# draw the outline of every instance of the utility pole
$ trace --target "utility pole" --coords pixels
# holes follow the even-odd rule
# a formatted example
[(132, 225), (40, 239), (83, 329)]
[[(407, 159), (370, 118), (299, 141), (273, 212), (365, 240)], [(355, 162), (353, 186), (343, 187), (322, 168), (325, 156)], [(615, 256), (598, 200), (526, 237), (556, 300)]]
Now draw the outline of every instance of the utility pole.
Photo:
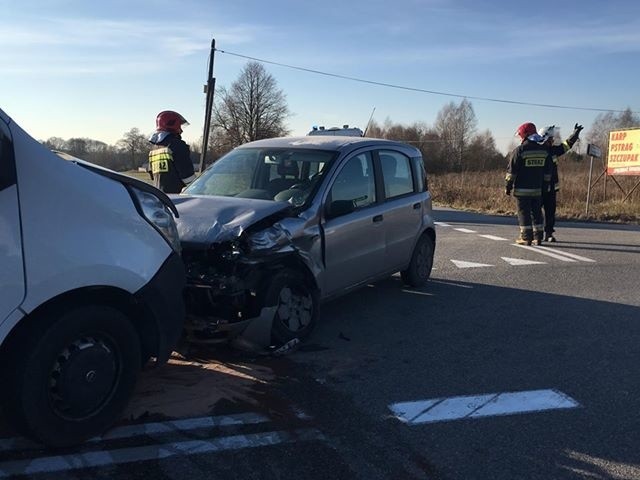
[[(585, 216), (589, 217), (588, 216), (592, 184), (591, 183), (593, 168), (593, 164), (594, 158), (602, 158), (602, 153), (601, 149), (597, 146), (593, 144), (588, 144), (587, 149), (587, 154), (590, 158), (589, 178), (588, 182), (587, 196), (585, 210)], [(603, 173), (606, 175), (606, 169)], [(601, 175), (596, 181), (601, 177)]]
[(213, 105), (213, 100), (215, 89), (215, 79), (213, 76), (213, 72), (215, 48), (215, 39), (212, 39), (209, 61), (207, 82), (204, 86), (204, 92), (206, 95), (205, 110), (204, 127), (199, 172), (202, 173), (206, 166), (206, 158), (211, 122), (211, 117)]

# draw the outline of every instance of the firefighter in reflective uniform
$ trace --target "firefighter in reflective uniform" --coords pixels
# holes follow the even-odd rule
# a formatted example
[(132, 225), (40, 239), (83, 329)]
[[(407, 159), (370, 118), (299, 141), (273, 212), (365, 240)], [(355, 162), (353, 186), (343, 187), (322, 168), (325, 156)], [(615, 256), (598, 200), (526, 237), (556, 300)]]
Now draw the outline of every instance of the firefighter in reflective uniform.
[(542, 245), (543, 234), (542, 191), (544, 181), (550, 181), (552, 160), (549, 152), (545, 146), (538, 144), (543, 139), (537, 132), (534, 123), (523, 123), (516, 132), (520, 137), (522, 142), (520, 146), (516, 147), (510, 155), (506, 176), (505, 194), (510, 195), (512, 191), (517, 201), (518, 221), (520, 229), (520, 236), (515, 240), (517, 244), (531, 245), (534, 240), (537, 245)]
[(544, 240), (550, 242), (557, 241), (553, 234), (555, 230), (555, 219), (557, 200), (557, 193), (560, 188), (558, 170), (558, 157), (569, 151), (579, 138), (580, 132), (584, 127), (576, 123), (572, 135), (567, 138), (562, 144), (554, 145), (556, 129), (554, 125), (548, 126), (542, 129), (538, 132), (543, 138), (542, 143), (549, 151), (552, 157), (551, 181), (544, 184), (543, 189), (542, 202), (544, 213)]
[(181, 139), (182, 125), (189, 125), (185, 118), (175, 111), (162, 111), (156, 117), (156, 131), (148, 140), (156, 146), (150, 150), (148, 170), (155, 186), (166, 193), (180, 193), (183, 188), (195, 178), (193, 165), (191, 161), (189, 146)]

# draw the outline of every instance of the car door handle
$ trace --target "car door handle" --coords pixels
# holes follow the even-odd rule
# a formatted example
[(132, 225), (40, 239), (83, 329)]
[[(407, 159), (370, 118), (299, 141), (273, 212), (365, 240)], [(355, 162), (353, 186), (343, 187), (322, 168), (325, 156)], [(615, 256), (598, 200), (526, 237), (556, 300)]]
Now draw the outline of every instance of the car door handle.
[(383, 221), (383, 215), (377, 215), (373, 217), (373, 222), (376, 223)]
[(413, 205), (413, 209), (416, 210), (420, 209), (421, 205), (420, 203), (416, 203), (414, 204)]

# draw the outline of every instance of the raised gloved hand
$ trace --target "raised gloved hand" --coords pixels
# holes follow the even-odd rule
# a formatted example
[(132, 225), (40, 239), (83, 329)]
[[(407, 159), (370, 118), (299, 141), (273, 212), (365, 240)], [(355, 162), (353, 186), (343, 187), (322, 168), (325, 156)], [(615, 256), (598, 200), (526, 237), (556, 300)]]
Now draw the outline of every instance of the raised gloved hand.
[(574, 127), (574, 130), (570, 136), (567, 140), (568, 143), (570, 147), (579, 140), (579, 135), (581, 131), (584, 127), (583, 126), (576, 123)]

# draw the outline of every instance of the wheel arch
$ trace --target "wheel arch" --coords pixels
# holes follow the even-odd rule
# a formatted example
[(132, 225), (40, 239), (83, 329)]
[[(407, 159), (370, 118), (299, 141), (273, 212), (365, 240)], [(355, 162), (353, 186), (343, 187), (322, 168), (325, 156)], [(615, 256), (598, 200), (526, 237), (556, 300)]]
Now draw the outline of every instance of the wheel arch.
[(436, 233), (435, 228), (431, 227), (427, 227), (422, 233), (421, 236), (423, 235), (427, 235), (432, 241), (435, 249), (436, 241)]
[(13, 325), (0, 346), (0, 358), (24, 335), (29, 335), (29, 331), (37, 331), (33, 328), (50, 322), (53, 317), (73, 308), (90, 305), (100, 305), (112, 307), (121, 312), (130, 320), (138, 335), (143, 359), (155, 354), (158, 347), (159, 335), (157, 325), (150, 310), (138, 301), (133, 294), (119, 288), (107, 286), (84, 287), (65, 292), (48, 300), (26, 315)]
[(263, 279), (263, 283), (269, 281), (270, 275), (284, 269), (290, 269), (300, 273), (307, 282), (314, 292), (318, 295), (320, 294), (319, 286), (316, 278), (309, 267), (300, 256), (296, 254), (288, 255), (280, 260), (280, 261), (269, 264), (266, 268), (265, 275)]

